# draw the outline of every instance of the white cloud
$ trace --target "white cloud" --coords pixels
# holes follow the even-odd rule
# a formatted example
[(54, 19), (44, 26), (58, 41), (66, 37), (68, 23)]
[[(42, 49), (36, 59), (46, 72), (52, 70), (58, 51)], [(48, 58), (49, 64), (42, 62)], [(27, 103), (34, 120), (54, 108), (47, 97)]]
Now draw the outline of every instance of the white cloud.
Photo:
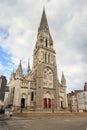
[[(12, 60), (9, 66), (11, 72), (11, 66), (16, 66), (19, 64), (19, 60), (22, 59), (23, 67), (26, 68), (27, 66), (27, 62), (28, 58), (30, 58), (32, 63), (32, 60), (33, 50), (36, 42), (37, 32), (41, 17), (43, 6), (45, 5), (49, 26), (54, 43), (54, 47), (56, 51), (58, 70), (59, 78), (61, 75), (61, 71), (64, 71), (66, 76), (67, 82), (68, 90), (76, 89), (79, 88), (79, 89), (83, 87), (84, 82), (86, 82), (87, 69), (86, 64), (87, 64), (86, 51), (87, 46), (86, 44), (87, 40), (86, 36), (87, 32), (87, 1), (85, 0), (76, 0), (63, 0), (59, 1), (55, 0), (38, 0), (38, 2), (33, 0), (4, 0), (2, 1), (0, 0), (0, 13), (1, 11), (0, 20), (0, 27), (5, 28), (6, 28), (9, 34), (8, 39), (6, 39), (2, 42), (0, 42), (0, 46), (2, 46), (5, 51), (11, 55), (11, 60)], [(1, 38), (0, 36), (0, 41), (3, 40), (2, 36)], [(1, 67), (5, 68), (5, 64), (3, 67), (1, 63)], [(7, 72), (8, 74), (9, 69), (6, 68)], [(2, 68), (3, 72), (6, 72), (3, 70)]]

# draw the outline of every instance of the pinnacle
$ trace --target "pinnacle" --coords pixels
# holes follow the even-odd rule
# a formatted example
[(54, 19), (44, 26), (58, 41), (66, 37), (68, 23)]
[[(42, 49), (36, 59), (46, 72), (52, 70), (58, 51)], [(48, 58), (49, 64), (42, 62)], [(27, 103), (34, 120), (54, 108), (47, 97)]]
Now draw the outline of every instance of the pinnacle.
[(21, 59), (18, 67), (17, 72), (22, 73), (22, 70)]
[(61, 83), (65, 85), (66, 85), (66, 80), (63, 72), (62, 73)]
[(28, 65), (27, 72), (30, 72), (30, 63), (28, 59)]
[(62, 74), (62, 80), (65, 80), (65, 77), (63, 71)]

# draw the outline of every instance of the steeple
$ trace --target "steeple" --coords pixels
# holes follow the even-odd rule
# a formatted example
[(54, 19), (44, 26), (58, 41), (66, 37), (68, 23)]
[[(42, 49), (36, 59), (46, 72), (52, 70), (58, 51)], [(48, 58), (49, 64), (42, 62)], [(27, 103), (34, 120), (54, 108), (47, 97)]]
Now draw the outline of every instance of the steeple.
[(16, 76), (17, 75), (21, 76), (23, 72), (21, 63), (21, 59), (18, 67), (18, 68), (16, 72)]
[(45, 9), (43, 9), (42, 17), (41, 20), (40, 25), (38, 29), (37, 39), (34, 51), (34, 56), (33, 54), (34, 58), (33, 62), (34, 60), (33, 64), (34, 68), (38, 63), (42, 62), (41, 63), (55, 64), (56, 63), (55, 60), (55, 52), (53, 46), (53, 42), (50, 32), (46, 16)]
[(43, 10), (41, 21), (40, 24), (38, 31), (47, 30), (45, 31), (49, 30), (49, 28), (46, 16), (45, 9), (44, 7)]
[(66, 81), (63, 71), (62, 73), (61, 84), (64, 86), (66, 86)]
[(36, 49), (38, 47), (42, 47), (42, 46), (47, 48), (48, 46), (49, 48), (50, 49), (52, 50), (53, 48), (53, 42), (50, 32), (47, 20), (45, 10), (45, 8), (43, 8), (43, 11), (40, 23), (38, 30), (37, 40), (36, 45)]

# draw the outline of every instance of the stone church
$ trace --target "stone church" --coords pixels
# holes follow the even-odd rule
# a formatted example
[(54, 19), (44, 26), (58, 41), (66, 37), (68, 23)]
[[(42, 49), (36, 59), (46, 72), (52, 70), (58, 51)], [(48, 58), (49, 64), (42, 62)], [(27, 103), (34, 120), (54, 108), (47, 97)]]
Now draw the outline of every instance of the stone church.
[(9, 83), (10, 93), (9, 103), (13, 106), (15, 110), (20, 110), (20, 108), (26, 109), (30, 111), (34, 110), (35, 111), (55, 111), (65, 109), (63, 110), (67, 109), (68, 105), (67, 104), (66, 84), (66, 80), (64, 75), (62, 72), (61, 83), (59, 82), (57, 74), (56, 54), (56, 53), (53, 47), (53, 41), (50, 32), (46, 16), (45, 9), (43, 9), (43, 11), (41, 21), (38, 30), (37, 39), (35, 47), (33, 53), (33, 63), (32, 70), (30, 70), (29, 62), (28, 64), (27, 73), (24, 75), (23, 73), (21, 61), (20, 62), (18, 67), (15, 73), (14, 72), (11, 74)]

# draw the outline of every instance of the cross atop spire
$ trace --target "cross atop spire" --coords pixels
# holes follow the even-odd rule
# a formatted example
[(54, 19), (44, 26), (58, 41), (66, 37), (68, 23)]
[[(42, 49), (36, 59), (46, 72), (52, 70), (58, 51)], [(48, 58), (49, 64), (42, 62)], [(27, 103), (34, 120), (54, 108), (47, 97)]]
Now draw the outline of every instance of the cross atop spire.
[(45, 30), (49, 30), (49, 28), (46, 16), (45, 9), (44, 7), (43, 10), (41, 21), (40, 24), (38, 31)]

